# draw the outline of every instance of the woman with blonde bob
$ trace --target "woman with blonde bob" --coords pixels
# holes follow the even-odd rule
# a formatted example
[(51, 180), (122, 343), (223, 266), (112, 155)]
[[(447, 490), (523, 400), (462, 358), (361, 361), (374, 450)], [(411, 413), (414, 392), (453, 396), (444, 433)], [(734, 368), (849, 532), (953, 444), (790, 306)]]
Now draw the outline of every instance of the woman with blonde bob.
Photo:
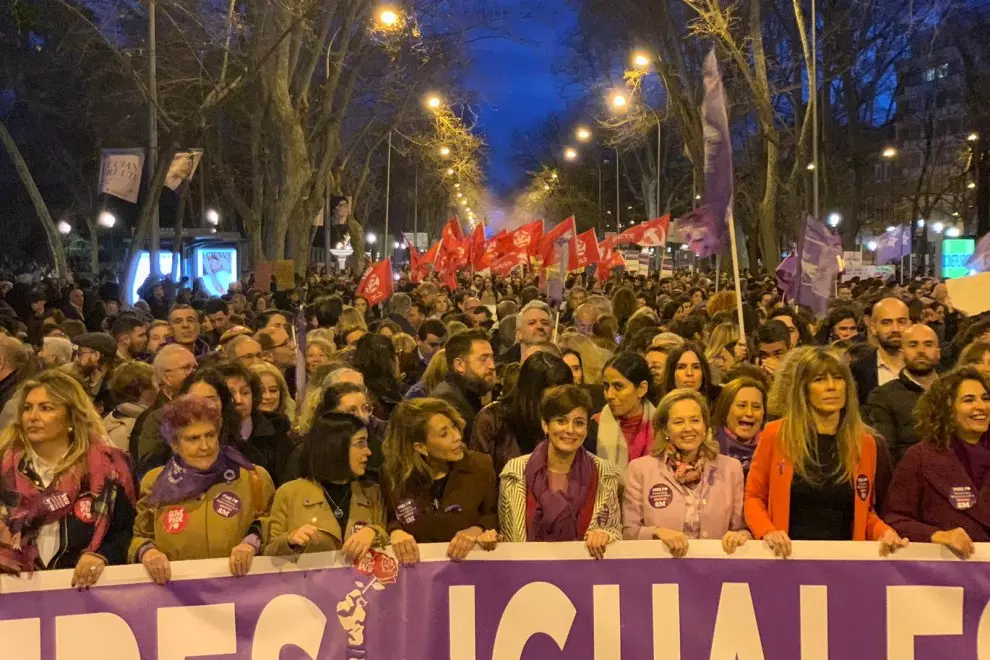
[(622, 511), (624, 538), (631, 540), (660, 540), (674, 557), (683, 557), (687, 552), (690, 539), (721, 539), (724, 551), (729, 555), (751, 538), (743, 519), (744, 487), (743, 469), (738, 460), (720, 454), (717, 442), (712, 437), (707, 401), (699, 392), (687, 389), (675, 389), (661, 399), (653, 420), (655, 432), (651, 455), (631, 461), (627, 469)]
[(586, 336), (573, 332), (568, 332), (561, 336), (557, 343), (561, 350), (569, 349), (577, 352), (580, 356), (584, 374), (584, 384), (593, 385), (599, 385), (602, 381), (602, 375), (605, 364), (612, 355), (602, 349)]
[(430, 396), (435, 388), (441, 383), (445, 381), (448, 369), (445, 354), (445, 349), (439, 349), (431, 358), (420, 380), (409, 389), (405, 396), (406, 400), (426, 397)]
[(133, 480), (126, 454), (112, 446), (106, 436), (102, 421), (79, 382), (61, 371), (49, 370), (22, 384), (14, 395), (18, 416), (0, 434), (0, 572), (18, 575), (25, 571), (75, 568), (71, 586), (83, 589), (96, 584), (107, 564), (124, 564), (136, 507)]
[(389, 520), (390, 541), (397, 558), (404, 563), (413, 563), (419, 560), (418, 543), (448, 543), (447, 556), (456, 560), (464, 559), (477, 545), (486, 550), (494, 549), (498, 535), (497, 481), (491, 456), (468, 450), (462, 439), (464, 420), (450, 404), (433, 397), (401, 402), (393, 411), (384, 441), (385, 459), (381, 482), (385, 496)]
[(296, 404), (289, 392), (288, 386), (282, 371), (270, 363), (262, 362), (251, 366), (249, 370), (257, 376), (261, 383), (261, 393), (259, 409), (261, 412), (281, 414), (291, 422), (295, 419)]
[(721, 323), (715, 327), (708, 339), (705, 352), (705, 358), (711, 366), (717, 368), (723, 374), (728, 372), (736, 363), (735, 348), (740, 339), (740, 333), (737, 325), (733, 323)]
[(880, 556), (885, 556), (908, 543), (878, 517), (874, 509), (874, 497), (878, 446), (861, 419), (854, 381), (848, 367), (826, 349), (816, 348), (805, 353), (795, 365), (790, 405), (782, 419), (770, 423), (762, 433), (753, 458), (746, 486), (745, 519), (754, 536), (763, 539), (776, 556), (788, 557), (791, 553), (791, 540), (827, 540), (880, 541)]

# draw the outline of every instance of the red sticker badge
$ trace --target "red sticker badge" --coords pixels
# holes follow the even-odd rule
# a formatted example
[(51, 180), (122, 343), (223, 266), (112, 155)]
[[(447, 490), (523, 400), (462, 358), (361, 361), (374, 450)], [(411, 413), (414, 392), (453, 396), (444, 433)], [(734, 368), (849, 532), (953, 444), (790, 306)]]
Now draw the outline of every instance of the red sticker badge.
[(861, 474), (857, 477), (855, 484), (855, 489), (857, 494), (861, 500), (866, 501), (870, 490), (870, 483), (868, 478), (865, 475)]
[(184, 531), (189, 521), (189, 514), (182, 506), (172, 506), (165, 510), (162, 516), (161, 522), (165, 531), (170, 534), (178, 534)]
[(74, 509), (74, 514), (78, 520), (84, 523), (92, 523), (94, 519), (92, 509), (93, 501), (93, 497), (82, 497), (75, 502)]

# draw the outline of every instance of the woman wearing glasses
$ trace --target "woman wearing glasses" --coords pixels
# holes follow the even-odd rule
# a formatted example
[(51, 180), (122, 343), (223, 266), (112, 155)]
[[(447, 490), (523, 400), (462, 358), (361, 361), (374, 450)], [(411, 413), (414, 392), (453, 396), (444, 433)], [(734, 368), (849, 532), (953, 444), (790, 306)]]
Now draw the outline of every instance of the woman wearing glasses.
[(265, 548), (265, 555), (279, 556), (308, 552), (343, 551), (350, 561), (361, 556), (373, 546), (385, 546), (388, 541), (385, 507), (380, 487), (365, 478), (370, 455), (367, 425), (360, 418), (349, 414), (329, 412), (317, 419), (304, 439), (300, 456), (300, 478), (285, 484), (276, 492), (270, 520), (269, 540)]

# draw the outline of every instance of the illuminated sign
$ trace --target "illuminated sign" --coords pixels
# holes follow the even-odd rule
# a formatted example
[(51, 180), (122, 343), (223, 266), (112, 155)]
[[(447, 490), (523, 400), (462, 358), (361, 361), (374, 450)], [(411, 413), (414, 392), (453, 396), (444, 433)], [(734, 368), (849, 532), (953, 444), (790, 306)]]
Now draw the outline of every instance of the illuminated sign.
[(941, 274), (943, 279), (948, 279), (966, 276), (970, 274), (966, 264), (975, 251), (975, 238), (947, 238), (942, 241), (942, 255)]
[[(128, 302), (133, 305), (140, 297), (137, 290), (143, 285), (150, 274), (150, 259), (149, 252), (143, 250), (139, 256), (134, 277), (132, 290), (128, 293), (130, 297)], [(167, 251), (159, 251), (159, 272), (168, 277), (170, 277), (172, 270), (173, 252)], [(180, 260), (180, 277), (182, 264)]]
[(205, 290), (212, 296), (221, 296), (227, 294), (231, 283), (237, 281), (238, 275), (238, 252), (236, 248), (228, 247), (204, 247), (196, 249), (195, 253), (196, 273), (197, 277), (202, 278)]

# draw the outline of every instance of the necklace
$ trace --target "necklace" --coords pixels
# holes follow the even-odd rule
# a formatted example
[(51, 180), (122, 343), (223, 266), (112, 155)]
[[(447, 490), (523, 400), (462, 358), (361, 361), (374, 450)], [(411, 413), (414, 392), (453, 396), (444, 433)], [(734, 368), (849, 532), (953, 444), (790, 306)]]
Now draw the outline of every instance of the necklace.
[(329, 494), (326, 488), (324, 487), (324, 492), (327, 499), (333, 507), (333, 513), (335, 517), (338, 521), (343, 520), (345, 513), (341, 506), (337, 504)]

